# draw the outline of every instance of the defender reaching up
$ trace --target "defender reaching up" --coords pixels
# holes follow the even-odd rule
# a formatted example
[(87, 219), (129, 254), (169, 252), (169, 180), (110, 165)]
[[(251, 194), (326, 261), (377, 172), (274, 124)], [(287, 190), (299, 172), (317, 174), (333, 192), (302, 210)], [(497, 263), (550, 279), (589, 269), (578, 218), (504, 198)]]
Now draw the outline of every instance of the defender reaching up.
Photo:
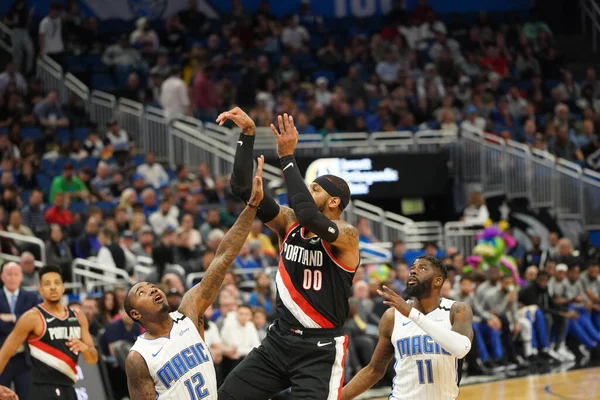
[[(219, 399), (268, 399), (278, 392), (291, 386), (292, 398), (321, 399), (338, 398), (343, 384), (343, 368), (348, 338), (341, 331), (347, 317), (353, 276), (360, 261), (357, 230), (350, 224), (339, 219), (350, 200), (350, 191), (346, 182), (338, 176), (329, 175), (318, 177), (307, 189), (293, 154), (299, 137), (292, 117), (286, 114), (278, 117), (279, 130), (271, 124), (271, 129), (277, 140), (277, 151), (284, 175), (292, 209), (280, 206), (267, 193), (260, 204), (257, 215), (267, 226), (278, 234), (280, 245), (280, 260), (276, 281), (278, 318), (270, 328), (260, 347), (253, 350), (229, 375), (219, 390)], [(222, 125), (228, 118), (242, 129), (235, 158), (232, 185), (233, 192), (244, 201), (248, 201), (250, 190), (255, 124), (241, 109), (235, 108), (220, 115), (216, 121)]]
[(130, 289), (125, 300), (125, 310), (130, 317), (145, 328), (145, 334), (139, 337), (127, 357), (126, 370), (131, 398), (136, 400), (177, 399), (205, 399), (209, 400), (217, 398), (217, 382), (212, 357), (208, 347), (204, 341), (204, 312), (212, 303), (229, 267), (237, 256), (248, 235), (256, 213), (257, 207), (263, 197), (262, 180), (262, 166), (264, 161), (261, 156), (258, 160), (258, 167), (247, 205), (233, 226), (227, 233), (218, 248), (215, 256), (201, 282), (185, 294), (178, 311), (170, 313), (166, 295), (154, 285), (147, 282), (139, 282)]

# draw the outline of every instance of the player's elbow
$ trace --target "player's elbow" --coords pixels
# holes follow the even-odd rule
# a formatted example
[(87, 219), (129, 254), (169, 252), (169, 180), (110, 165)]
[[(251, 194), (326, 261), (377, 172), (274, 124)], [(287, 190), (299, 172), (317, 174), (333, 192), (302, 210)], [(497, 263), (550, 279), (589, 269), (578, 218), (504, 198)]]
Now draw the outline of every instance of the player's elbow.
[(462, 335), (461, 342), (458, 346), (457, 345), (453, 352), (453, 356), (454, 356), (459, 359), (463, 359), (469, 352), (471, 349), (472, 342), (471, 341), (468, 337)]
[(250, 199), (252, 188), (251, 186), (245, 185), (239, 182), (234, 173), (231, 178), (231, 189), (233, 194), (240, 199), (244, 201), (248, 201)]

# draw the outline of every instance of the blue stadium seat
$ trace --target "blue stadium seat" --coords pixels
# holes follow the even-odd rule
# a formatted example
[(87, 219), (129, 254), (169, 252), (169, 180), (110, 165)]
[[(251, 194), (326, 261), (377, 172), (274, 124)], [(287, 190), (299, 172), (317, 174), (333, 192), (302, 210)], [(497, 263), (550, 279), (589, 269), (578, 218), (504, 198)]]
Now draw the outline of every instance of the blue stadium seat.
[[(415, 259), (425, 254), (423, 250), (409, 250), (404, 253), (404, 257), (406, 261), (407, 264), (410, 265), (414, 262)], [(443, 251), (439, 250), (438, 249), (438, 254), (437, 252), (436, 257), (441, 258), (445, 257)]]
[(0, 127), (0, 134), (8, 134), (9, 132), (9, 131), (8, 127)]
[(99, 161), (99, 158), (95, 157), (88, 157), (84, 158), (78, 162), (77, 167), (79, 169), (81, 169), (87, 166), (91, 168), (92, 172), (96, 170), (96, 167)]
[(145, 155), (138, 154), (138, 155), (133, 156), (132, 159), (133, 163), (136, 167), (144, 163), (145, 161)]
[(73, 202), (69, 204), (69, 210), (73, 213), (78, 213), (83, 214), (87, 213), (88, 208), (89, 208), (87, 204), (83, 202)]
[(55, 162), (52, 160), (46, 159), (42, 159), (41, 162), (41, 167), (42, 169), (46, 174), (53, 175), (55, 174), (56, 168)]
[(23, 127), (21, 130), (21, 138), (23, 139), (27, 139), (36, 140), (42, 137), (44, 132), (40, 129), (35, 127)]
[(318, 70), (313, 73), (313, 81), (320, 77), (324, 77), (328, 79), (330, 85), (332, 85), (335, 81), (335, 75), (333, 71), (323, 69), (325, 70)]
[(56, 133), (56, 138), (57, 136), (58, 141), (61, 145), (69, 142), (71, 138), (71, 132), (67, 129), (63, 128), (59, 128)]
[(75, 138), (81, 142), (82, 143), (87, 139), (88, 133), (88, 128), (86, 127), (78, 127), (76, 128), (75, 128), (73, 133), (74, 133)]
[(72, 72), (73, 71), (83, 71), (87, 69), (88, 67), (88, 63), (86, 59), (86, 57), (71, 55), (67, 55), (66, 59), (67, 69), (68, 70)]
[(106, 72), (95, 72), (92, 77), (92, 87), (98, 90), (110, 91), (115, 89), (115, 83), (113, 79), (112, 75)]
[(103, 64), (102, 59), (102, 55), (100, 54), (91, 54), (86, 57), (87, 68), (91, 69), (93, 71), (102, 71), (106, 70), (106, 66)]
[(23, 190), (20, 196), (22, 201), (24, 205), (27, 204), (29, 204), (29, 198), (31, 194), (32, 191), (30, 190)]
[(111, 211), (115, 206), (116, 205), (112, 202), (104, 201), (98, 201), (100, 202), (96, 202), (95, 205), (96, 206), (101, 209), (103, 213), (107, 213)]
[(48, 193), (50, 189), (52, 183), (52, 179), (48, 176), (47, 175), (42, 173), (38, 173), (36, 176), (38, 184), (40, 188), (44, 193)]
[(176, 174), (175, 171), (169, 168), (165, 170), (167, 171), (166, 172), (169, 177), (170, 182), (176, 178)]

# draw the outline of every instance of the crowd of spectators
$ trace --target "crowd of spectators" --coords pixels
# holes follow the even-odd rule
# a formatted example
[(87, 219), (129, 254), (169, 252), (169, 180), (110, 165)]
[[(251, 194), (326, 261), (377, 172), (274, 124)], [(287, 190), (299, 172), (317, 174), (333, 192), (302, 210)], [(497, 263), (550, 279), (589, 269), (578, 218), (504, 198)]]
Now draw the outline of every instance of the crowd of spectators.
[[(64, 9), (55, 4), (39, 26), (39, 53), (53, 58), (69, 70), (77, 57), (97, 56), (117, 96), (163, 107), (167, 116), (189, 115), (212, 120), (218, 111), (237, 103), (247, 110), (258, 126), (267, 126), (278, 113), (287, 112), (295, 116), (301, 134), (346, 131), (383, 131), (431, 129), (488, 131), (574, 161), (592, 162), (600, 147), (597, 135), (600, 87), (592, 67), (579, 82), (564, 67), (548, 26), (534, 17), (522, 25), (513, 15), (498, 24), (482, 13), (473, 24), (441, 21), (424, 0), (411, 13), (404, 10), (400, 0), (377, 30), (357, 19), (343, 36), (334, 33), (304, 0), (298, 13), (280, 21), (271, 14), (268, 1), (251, 17), (236, 0), (222, 24), (207, 19), (190, 0), (190, 7), (160, 26), (141, 18), (133, 31), (111, 42), (112, 35), (100, 31), (96, 19), (84, 17), (73, 0)], [(61, 104), (56, 92), (45, 90), (43, 81), (33, 76), (33, 44), (28, 32), (30, 14), (25, 1), (16, 1), (6, 17), (13, 30), (14, 61), (5, 65), (0, 77), (0, 230), (44, 239), (47, 262), (61, 266), (65, 281), (72, 282), (72, 260), (94, 258), (103, 265), (121, 269), (133, 276), (136, 264), (151, 265), (147, 279), (161, 283), (172, 309), (176, 309), (188, 286), (187, 275), (207, 269), (226, 230), (233, 224), (242, 206), (231, 194), (227, 176), (214, 176), (209, 165), (181, 165), (170, 171), (151, 153), (139, 155), (127, 132), (112, 120), (106, 128), (94, 126), (80, 99), (74, 96)], [(571, 361), (574, 353), (585, 360), (600, 344), (600, 285), (598, 275), (599, 250), (582, 237), (578, 250), (573, 250), (568, 240), (552, 232), (544, 249), (540, 237), (533, 237), (531, 250), (518, 245), (512, 251), (527, 282), (514, 282), (492, 267), (486, 274), (463, 274), (465, 255), (429, 242), (422, 251), (443, 257), (450, 273), (444, 296), (470, 303), (475, 313), (476, 345), (468, 357), (468, 372), (479, 373), (524, 366), (539, 359)], [(213, 307), (206, 314), (206, 338), (222, 379), (266, 334), (266, 327), (274, 317), (274, 282), (265, 267), (278, 265), (278, 244), (258, 220), (233, 266), (250, 271), (239, 276), (229, 272)], [(378, 320), (386, 308), (376, 290), (384, 283), (402, 293), (410, 270), (403, 242), (395, 241), (393, 263), (387, 266), (365, 266), (358, 269), (346, 328), (350, 341), (346, 372), (348, 378), (368, 362), (376, 344)], [(105, 357), (116, 398), (126, 397), (121, 347), (133, 342), (142, 329), (123, 312), (124, 286), (73, 302), (85, 313)], [(34, 262), (40, 250), (26, 241), (1, 239), (0, 251), (20, 257), (24, 287), (33, 288), (38, 282)], [(464, 220), (478, 226), (489, 216), (481, 195), (473, 194)], [(377, 242), (365, 219), (357, 223), (362, 242)]]

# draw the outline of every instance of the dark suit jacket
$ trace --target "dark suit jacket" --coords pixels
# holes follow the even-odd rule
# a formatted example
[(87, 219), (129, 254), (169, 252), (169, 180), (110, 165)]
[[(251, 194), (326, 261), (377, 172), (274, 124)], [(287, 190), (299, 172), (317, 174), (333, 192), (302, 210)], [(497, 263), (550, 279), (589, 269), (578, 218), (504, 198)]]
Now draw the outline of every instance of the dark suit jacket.
[[(20, 289), (15, 308), (16, 319), (18, 319), (26, 312), (36, 305), (40, 303), (39, 299), (36, 293)], [(2, 346), (15, 325), (15, 323), (4, 322), (0, 320), (0, 346)], [(5, 313), (7, 314), (11, 313), (9, 301), (6, 296), (3, 289), (0, 289), (0, 313)], [(26, 344), (25, 349), (26, 364), (31, 365), (31, 360), (29, 348)]]

